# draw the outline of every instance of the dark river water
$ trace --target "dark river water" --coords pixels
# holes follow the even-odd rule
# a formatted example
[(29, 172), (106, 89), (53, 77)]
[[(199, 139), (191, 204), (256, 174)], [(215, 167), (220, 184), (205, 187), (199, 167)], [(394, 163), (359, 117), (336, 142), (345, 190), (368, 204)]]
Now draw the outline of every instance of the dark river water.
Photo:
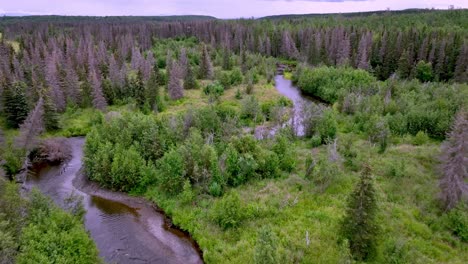
[(88, 182), (80, 172), (82, 164), (84, 138), (70, 138), (69, 142), (73, 151), (73, 156), (70, 162), (61, 166), (45, 167), (31, 171), (28, 176), (27, 187), (37, 186), (41, 191), (51, 197), (55, 203), (62, 205), (64, 200), (72, 193), (83, 196), (83, 204), (86, 210), (85, 225), (96, 243), (102, 258), (108, 263), (203, 263), (196, 246), (192, 239), (180, 231), (168, 228), (165, 224), (165, 216), (155, 210), (150, 203), (140, 198), (130, 197), (124, 194), (100, 189), (96, 184)]

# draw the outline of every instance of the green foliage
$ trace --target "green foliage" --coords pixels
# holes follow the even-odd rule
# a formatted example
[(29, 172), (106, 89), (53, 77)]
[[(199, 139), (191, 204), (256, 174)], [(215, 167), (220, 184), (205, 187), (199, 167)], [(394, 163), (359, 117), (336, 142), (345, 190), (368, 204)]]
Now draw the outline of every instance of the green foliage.
[(203, 90), (204, 94), (212, 96), (214, 96), (216, 99), (224, 93), (224, 88), (222, 84), (216, 81), (205, 86)]
[(419, 146), (425, 144), (429, 141), (429, 138), (425, 132), (421, 131), (419, 131), (413, 139), (412, 142), (413, 145)]
[(359, 181), (354, 191), (349, 198), (346, 215), (342, 223), (341, 230), (343, 237), (349, 241), (350, 251), (354, 258), (359, 261), (364, 261), (370, 259), (375, 256), (376, 250), (378, 227), (376, 220), (377, 209), (378, 211), (377, 205), (375, 189), (370, 169), (366, 164)]
[(369, 89), (371, 84), (377, 80), (367, 72), (362, 70), (356, 70), (344, 68), (320, 67), (312, 69), (306, 68), (296, 72), (298, 81), (297, 84), (303, 91), (314, 96), (316, 96), (328, 102), (332, 103), (336, 102), (341, 94), (346, 91), (365, 91)]
[(16, 82), (4, 86), (4, 90), (2, 94), (3, 104), (3, 111), (6, 117), (6, 121), (7, 125), (11, 128), (18, 128), (21, 123), (25, 120), (29, 112), (29, 107), (27, 102), (26, 93), (26, 84), (22, 82)]
[(44, 107), (43, 105), (44, 111), (43, 118), (44, 126), (47, 131), (52, 131), (57, 130), (60, 128), (59, 121), (59, 116), (56, 108), (53, 104), (50, 98), (45, 98), (44, 101)]
[(317, 131), (321, 138), (323, 144), (324, 143), (331, 141), (336, 137), (337, 131), (337, 123), (335, 113), (331, 110), (326, 110), (325, 112), (324, 110), (322, 117), (318, 120), (317, 125)]
[(14, 148), (12, 145), (8, 145), (4, 150), (2, 156), (5, 162), (2, 165), (5, 170), (6, 174), (12, 176), (16, 175), (21, 169), (24, 161), (24, 151), (19, 149)]
[(187, 68), (187, 73), (184, 80), (184, 89), (188, 90), (189, 89), (196, 89), (198, 88), (198, 84), (196, 80), (194, 72), (191, 66), (189, 65)]
[(286, 137), (282, 135), (279, 135), (275, 137), (275, 141), (273, 146), (272, 149), (278, 156), (279, 160), (279, 166), (281, 170), (288, 172), (290, 172), (295, 168), (296, 164), (296, 157), (293, 146), (292, 146), (290, 141)]
[(243, 81), (243, 75), (240, 69), (236, 68), (235, 69), (231, 71), (230, 78), (231, 85), (234, 86), (240, 85)]
[(254, 263), (259, 264), (272, 264), (279, 263), (279, 259), (277, 251), (277, 239), (276, 235), (272, 232), (271, 228), (267, 226), (263, 226), (259, 231), (257, 235), (257, 239), (255, 247)]
[(185, 180), (183, 187), (183, 189), (181, 195), (181, 201), (186, 204), (188, 204), (194, 200), (195, 194), (192, 189), (192, 187), (189, 180)]
[(235, 228), (239, 226), (245, 217), (244, 216), (243, 207), (238, 193), (235, 192), (231, 192), (225, 196), (220, 200), (216, 202), (213, 208), (212, 215), (214, 220), (221, 228), (225, 230), (231, 228)]
[(47, 198), (37, 190), (33, 189), (28, 200), (22, 198), (19, 191), (18, 185), (0, 179), (0, 239), (0, 262), (5, 263), (88, 263), (92, 264), (101, 263), (96, 247), (83, 225), (81, 216), (68, 213), (57, 207)]
[(432, 66), (430, 62), (420, 61), (419, 61), (416, 66), (416, 78), (422, 82), (428, 82), (433, 80), (433, 77)]
[(186, 173), (184, 170), (184, 161), (182, 156), (175, 150), (171, 150), (164, 155), (157, 163), (157, 173), (158, 177), (157, 181), (159, 186), (165, 192), (174, 195), (179, 193), (183, 188), (184, 182), (184, 178)]
[(242, 100), (241, 111), (241, 118), (250, 119), (254, 120), (255, 121), (262, 117), (260, 116), (262, 115), (260, 106), (255, 96), (248, 96)]
[(16, 259), (17, 263), (100, 263), (98, 256), (98, 252), (93, 242), (82, 225), (81, 220), (61, 210), (53, 205), (51, 201), (45, 198), (37, 191), (32, 191), (32, 205), (29, 217), (31, 223), (23, 229), (21, 247), (21, 251)]
[(453, 233), (457, 236), (464, 242), (468, 242), (468, 213), (467, 206), (464, 204), (460, 203), (457, 207), (451, 210), (448, 214), (449, 226)]
[(112, 181), (110, 187), (115, 190), (124, 191), (129, 191), (135, 188), (139, 184), (141, 183), (142, 171), (146, 165), (146, 163), (135, 148), (135, 147), (126, 148), (118, 144), (114, 147), (113, 155), (113, 159), (111, 168), (110, 172), (112, 176)]

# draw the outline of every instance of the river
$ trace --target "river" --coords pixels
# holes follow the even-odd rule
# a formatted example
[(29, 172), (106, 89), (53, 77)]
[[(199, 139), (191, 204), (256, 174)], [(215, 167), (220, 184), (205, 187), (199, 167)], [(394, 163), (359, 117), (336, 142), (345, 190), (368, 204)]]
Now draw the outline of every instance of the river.
[[(73, 193), (83, 197), (83, 205), (86, 210), (85, 225), (95, 242), (100, 252), (100, 256), (108, 263), (159, 263), (178, 264), (203, 263), (199, 249), (195, 242), (186, 234), (176, 229), (170, 228), (165, 224), (165, 216), (159, 212), (147, 201), (142, 198), (131, 197), (126, 194), (106, 190), (91, 182), (81, 173), (83, 153), (84, 138), (71, 138), (67, 140), (72, 148), (72, 159), (67, 163), (60, 166), (46, 166), (29, 172), (26, 183), (26, 187), (31, 188), (36, 185), (42, 192), (51, 197), (56, 204), (63, 205), (63, 201)], [(282, 75), (278, 75), (275, 79), (277, 90), (292, 101), (294, 106), (295, 125), (297, 134), (301, 135), (303, 131), (300, 116), (300, 110), (303, 103), (319, 103), (312, 98), (303, 95), (298, 87), (293, 86), (290, 80), (285, 79)]]
[(71, 138), (67, 140), (72, 148), (72, 159), (66, 164), (59, 166), (47, 166), (37, 170), (32, 170), (28, 175), (25, 187), (37, 186), (42, 192), (51, 197), (53, 201), (59, 205), (72, 193), (82, 196), (85, 210), (86, 208), (85, 225), (100, 251), (100, 256), (108, 263), (158, 263), (179, 264), (203, 263), (196, 244), (189, 236), (178, 230), (167, 227), (165, 223), (165, 216), (157, 211), (150, 203), (141, 198), (131, 197), (126, 194), (108, 191), (100, 188), (94, 183), (89, 182), (81, 173), (83, 153), (84, 138)]

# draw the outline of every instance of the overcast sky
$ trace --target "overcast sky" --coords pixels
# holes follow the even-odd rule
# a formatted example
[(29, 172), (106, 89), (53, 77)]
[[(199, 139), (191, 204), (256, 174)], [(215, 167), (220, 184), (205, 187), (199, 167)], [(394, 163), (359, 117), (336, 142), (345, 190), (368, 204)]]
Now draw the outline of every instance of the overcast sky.
[(338, 12), (338, 13), (362, 11), (384, 10), (388, 8), (392, 10), (398, 10), (410, 8), (427, 8), (446, 9), (450, 5), (463, 8), (468, 8), (468, 0), (299, 0), (236, 0), (232, 1), (224, 0), (0, 0), (0, 13), (23, 13), (39, 15), (47, 14), (64, 15), (84, 15), (101, 16), (124, 15), (185, 15), (189, 14), (204, 15), (209, 15), (221, 18), (257, 17), (270, 15), (287, 14), (322, 13)]

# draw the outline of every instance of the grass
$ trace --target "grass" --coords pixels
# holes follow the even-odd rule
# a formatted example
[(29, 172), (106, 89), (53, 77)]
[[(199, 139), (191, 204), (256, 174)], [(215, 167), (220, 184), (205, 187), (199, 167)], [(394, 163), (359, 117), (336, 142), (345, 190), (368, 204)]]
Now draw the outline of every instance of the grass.
[[(316, 157), (328, 155), (325, 145), (315, 149), (310, 149), (306, 140), (297, 140), (295, 144), (298, 160), (296, 171), (279, 179), (272, 180), (252, 181), (245, 185), (234, 189), (239, 193), (248, 216), (239, 228), (223, 231), (211, 219), (211, 209), (218, 199), (203, 195), (198, 196), (192, 204), (181, 204), (178, 199), (165, 197), (158, 193), (155, 188), (150, 188), (146, 196), (166, 210), (173, 218), (174, 222), (190, 232), (199, 243), (204, 253), (204, 258), (207, 263), (252, 263), (253, 259), (257, 230), (262, 226), (269, 224), (278, 237), (278, 251), (281, 257), (280, 263), (338, 263), (347, 259), (347, 249), (340, 245), (337, 230), (345, 208), (348, 194), (351, 192), (359, 174), (343, 165), (340, 166), (340, 176), (323, 192), (319, 192), (312, 180), (304, 179), (305, 157), (312, 154)], [(404, 144), (391, 146), (384, 154), (378, 154), (378, 149), (358, 135), (350, 134), (340, 134), (339, 138), (351, 136), (358, 154), (358, 159), (369, 164), (373, 169), (379, 195), (379, 220), (382, 231), (380, 236), (379, 253), (374, 263), (388, 263), (392, 261), (402, 261), (394, 263), (463, 263), (468, 257), (466, 245), (462, 243), (446, 229), (439, 227), (443, 225), (437, 201), (437, 190), (438, 177), (436, 168), (439, 145), (436, 141), (419, 146)], [(306, 246), (306, 233), (309, 233), (310, 245)]]

